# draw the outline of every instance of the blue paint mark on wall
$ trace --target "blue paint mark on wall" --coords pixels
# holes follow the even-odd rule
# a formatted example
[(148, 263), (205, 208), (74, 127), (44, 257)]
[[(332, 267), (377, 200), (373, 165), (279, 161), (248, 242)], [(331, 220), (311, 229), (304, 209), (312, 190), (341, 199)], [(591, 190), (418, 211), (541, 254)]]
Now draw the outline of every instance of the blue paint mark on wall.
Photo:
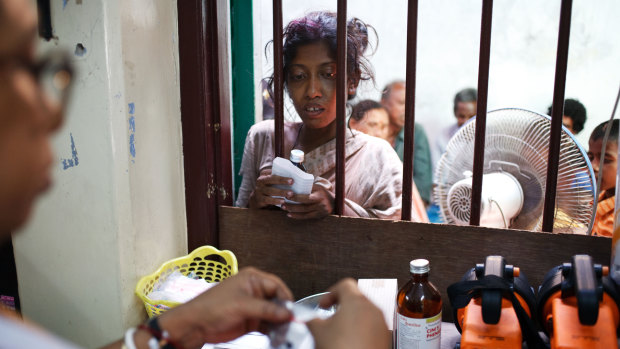
[(129, 129), (130, 131), (135, 133), (135, 117), (133, 116), (132, 115), (129, 119)]
[(136, 129), (135, 118), (134, 113), (135, 115), (135, 105), (133, 102), (128, 104), (130, 117), (128, 120), (129, 126), (130, 135), (129, 136), (129, 150), (132, 158), (134, 158), (130, 162), (135, 163), (136, 152), (135, 143), (135, 135)]
[(63, 0), (63, 10), (64, 10), (68, 2), (68, 0)]
[(79, 163), (78, 155), (74, 140), (74, 139), (71, 132), (70, 134), (71, 148), (72, 157), (69, 159), (61, 159), (63, 167), (63, 170), (67, 170), (67, 169), (78, 165)]
[(130, 141), (130, 153), (133, 158), (135, 158), (136, 154), (135, 143), (135, 136), (132, 132), (132, 134), (130, 134), (129, 143)]

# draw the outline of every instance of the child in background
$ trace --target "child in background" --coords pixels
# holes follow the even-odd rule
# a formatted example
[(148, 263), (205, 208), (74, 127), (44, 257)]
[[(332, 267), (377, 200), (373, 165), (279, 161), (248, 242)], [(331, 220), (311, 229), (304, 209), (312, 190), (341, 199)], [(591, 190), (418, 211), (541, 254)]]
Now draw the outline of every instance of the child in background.
[(349, 120), (349, 125), (351, 128), (367, 134), (373, 136), (387, 140), (389, 129), (389, 116), (387, 110), (378, 102), (371, 100), (362, 100), (353, 107), (351, 116)]
[(600, 162), (603, 140), (606, 130), (608, 122), (604, 122), (598, 125), (593, 131), (589, 140), (589, 145), (588, 156), (592, 164), (595, 175), (598, 181), (599, 176), (602, 176), (595, 219), (592, 228), (592, 235), (612, 237), (613, 231), (613, 227), (615, 200), (615, 193), (617, 166), (618, 148), (618, 136), (620, 120), (614, 118), (611, 128), (606, 147), (602, 165)]

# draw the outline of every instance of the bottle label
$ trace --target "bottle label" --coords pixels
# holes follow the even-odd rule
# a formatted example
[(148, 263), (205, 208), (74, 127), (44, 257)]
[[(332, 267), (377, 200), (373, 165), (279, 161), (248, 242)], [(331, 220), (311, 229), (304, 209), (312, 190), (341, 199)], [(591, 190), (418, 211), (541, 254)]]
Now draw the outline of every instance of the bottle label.
[(430, 318), (410, 318), (397, 313), (397, 349), (440, 349), (441, 325), (442, 312), (437, 315)]

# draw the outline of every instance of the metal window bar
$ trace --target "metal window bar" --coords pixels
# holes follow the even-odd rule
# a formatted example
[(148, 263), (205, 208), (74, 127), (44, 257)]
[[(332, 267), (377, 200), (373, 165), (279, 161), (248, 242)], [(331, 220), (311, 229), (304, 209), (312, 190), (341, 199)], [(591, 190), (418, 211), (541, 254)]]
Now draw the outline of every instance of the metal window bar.
[(335, 200), (335, 215), (341, 215), (344, 213), (345, 173), (345, 141), (346, 119), (347, 83), (347, 0), (338, 0), (337, 5), (337, 74), (336, 106), (337, 110), (336, 121), (336, 177)]
[(563, 111), (564, 103), (568, 55), (570, 31), (572, 4), (572, 0), (562, 0), (561, 7), (557, 51), (553, 101), (552, 106), (552, 114), (550, 138), (550, 145), (548, 159), (545, 199), (543, 211), (543, 217), (542, 230), (546, 232), (552, 232), (554, 223), (556, 191), (559, 161)]
[(470, 218), (470, 225), (479, 225), (480, 221), (480, 214), (482, 183), (482, 179), (484, 167), (484, 162), (486, 122), (490, 55), (493, 0), (483, 0), (482, 7), (480, 44), (478, 80), (478, 91), (475, 132), (474, 155), (472, 185), (472, 192)]
[[(572, 0), (562, 0), (560, 20), (552, 112), (552, 120), (545, 200), (543, 216), (543, 231), (552, 232), (553, 226), (561, 134), (561, 122), (563, 110), (569, 41)], [(482, 182), (484, 167), (484, 157), (490, 53), (493, 0), (483, 0), (482, 6), (476, 126), (475, 136), (470, 225), (479, 225), (480, 217)], [(404, 166), (403, 176), (402, 220), (411, 221), (415, 111), (415, 89), (417, 45), (418, 0), (408, 0), (406, 96)], [(336, 201), (335, 213), (341, 216), (344, 212), (345, 160), (346, 100), (347, 83), (346, 76), (346, 14), (347, 4), (346, 0), (338, 0), (337, 22), (338, 26), (337, 39), (337, 98), (336, 167)], [(273, 0), (274, 63), (275, 131), (275, 156), (283, 156), (283, 122), (282, 29), (282, 7), (281, 0)]]
[(406, 73), (406, 88), (405, 92), (406, 96), (405, 111), (404, 155), (403, 172), (403, 182), (402, 205), (401, 220), (411, 221), (412, 197), (413, 175), (414, 134), (415, 120), (415, 99), (416, 77), (417, 41), (418, 5), (418, 0), (408, 0), (407, 32)]
[(274, 117), (275, 147), (274, 152), (276, 156), (281, 157), (284, 155), (283, 131), (284, 129), (283, 106), (283, 92), (284, 88), (283, 79), (283, 45), (282, 4), (281, 0), (273, 0), (273, 34), (274, 64)]

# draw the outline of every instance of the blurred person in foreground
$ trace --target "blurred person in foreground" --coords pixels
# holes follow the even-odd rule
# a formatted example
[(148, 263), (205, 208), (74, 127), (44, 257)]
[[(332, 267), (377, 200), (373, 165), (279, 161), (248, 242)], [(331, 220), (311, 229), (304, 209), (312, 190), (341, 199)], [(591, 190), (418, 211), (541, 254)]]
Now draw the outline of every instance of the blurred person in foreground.
[(389, 116), (387, 110), (378, 102), (371, 100), (362, 100), (353, 107), (349, 123), (350, 128), (354, 129), (372, 136), (387, 140), (389, 129)]
[[(67, 60), (59, 61), (50, 58), (39, 60), (34, 58), (37, 19), (30, 0), (0, 0), (0, 237), (6, 239), (27, 221), (36, 198), (51, 185), (50, 170), (54, 161), (49, 140), (62, 123), (67, 93), (71, 78), (71, 70)], [(276, 276), (248, 267), (239, 273), (185, 304), (172, 309), (142, 325), (128, 330), (124, 339), (111, 344), (105, 348), (201, 348), (205, 342), (216, 343), (231, 340), (250, 331), (264, 330), (269, 323), (282, 323), (291, 320), (291, 313), (271, 299), (292, 300), (292, 294), (285, 284)], [(322, 300), (324, 307), (339, 302), (339, 309), (334, 316), (326, 320), (315, 320), (307, 324), (315, 337), (317, 348), (388, 348), (390, 340), (388, 331), (380, 311), (363, 296), (352, 280), (344, 280), (332, 288), (329, 296)], [(76, 346), (51, 334), (22, 319), (14, 313), (0, 308), (0, 347), (76, 348)], [(53, 93), (43, 88), (45, 83), (52, 83)]]
[(607, 121), (600, 124), (595, 128), (591, 134), (588, 144), (588, 156), (591, 162), (597, 181), (601, 177), (601, 186), (598, 193), (598, 199), (595, 219), (592, 228), (592, 235), (612, 237), (613, 233), (614, 210), (615, 204), (615, 195), (617, 168), (618, 146), (618, 136), (620, 120), (614, 119), (612, 123), (611, 128), (603, 157), (603, 164), (600, 163), (602, 153), (603, 139), (608, 125)]
[[(405, 114), (405, 82), (401, 80), (397, 80), (386, 85), (382, 92), (381, 103), (388, 111), (390, 118), (390, 129), (388, 137), (388, 141), (396, 151), (401, 161), (404, 159), (404, 136)], [(414, 123), (414, 144), (413, 167), (413, 179), (420, 195), (427, 207), (431, 200), (432, 178), (432, 169), (430, 149), (426, 133), (420, 124)]]

